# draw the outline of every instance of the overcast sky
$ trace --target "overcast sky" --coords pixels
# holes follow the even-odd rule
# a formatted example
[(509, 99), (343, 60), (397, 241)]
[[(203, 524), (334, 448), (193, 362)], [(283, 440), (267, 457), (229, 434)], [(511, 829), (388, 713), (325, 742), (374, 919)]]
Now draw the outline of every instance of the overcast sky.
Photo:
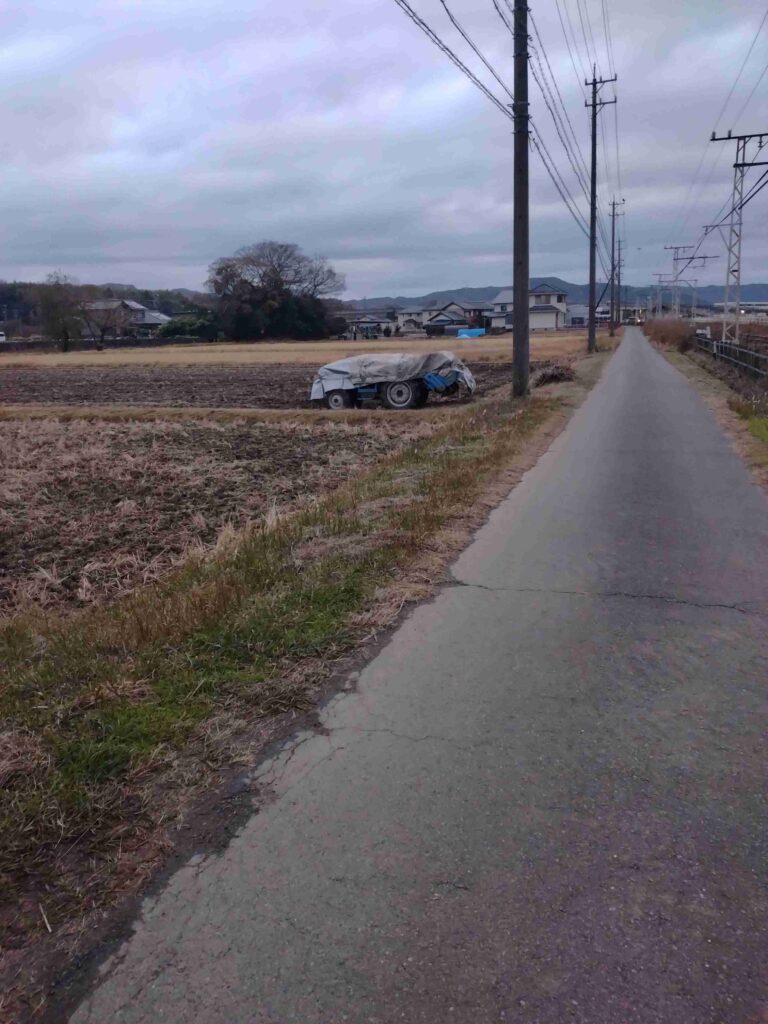
[[(147, 287), (201, 287), (211, 260), (268, 237), (297, 243), (310, 252), (325, 254), (347, 277), (347, 297), (420, 293), (439, 288), (507, 283), (511, 278), (512, 126), (390, 0), (247, 0), (5, 0), (0, 9), (0, 92), (4, 143), (0, 163), (0, 277), (35, 280), (58, 268), (85, 282), (121, 281)], [(663, 244), (690, 242), (728, 198), (735, 146), (707, 141), (765, 11), (765, 0), (608, 0), (616, 71), (627, 264), (625, 280), (640, 285), (672, 267)], [(532, 155), (531, 273), (584, 282), (587, 277), (587, 244), (552, 187), (537, 157)], [(553, 0), (532, 3), (539, 31), (585, 156), (589, 153), (587, 115)], [(768, 130), (768, 73), (738, 117), (767, 60), (768, 32), (766, 24), (717, 129)], [(450, 8), (511, 85), (512, 39), (488, 0), (448, 0)], [(743, 280), (768, 281), (768, 188), (747, 209)], [(476, 70), (483, 70), (449, 22), (439, 0), (412, 0), (413, 6)], [(534, 82), (530, 84), (534, 119), (574, 194), (580, 191)], [(602, 205), (617, 191), (613, 108), (603, 111), (607, 164), (601, 160)], [(600, 0), (582, 0), (591, 24), (601, 72), (609, 74)], [(559, 0), (577, 32), (576, 63), (587, 60), (576, 0)], [(723, 256), (697, 275), (702, 283), (721, 283)], [(723, 253), (719, 238), (701, 250)]]

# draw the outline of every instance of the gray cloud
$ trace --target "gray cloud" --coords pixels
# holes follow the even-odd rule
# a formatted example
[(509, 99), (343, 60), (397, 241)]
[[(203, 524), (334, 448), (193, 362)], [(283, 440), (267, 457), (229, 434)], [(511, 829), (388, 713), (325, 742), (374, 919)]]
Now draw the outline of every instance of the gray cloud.
[[(59, 267), (86, 281), (124, 280), (147, 286), (200, 286), (212, 259), (266, 236), (295, 241), (310, 251), (324, 253), (346, 274), (352, 295), (420, 292), (439, 287), (505, 282), (511, 275), (511, 127), (388, 0), (366, 5), (340, 0), (324, 9), (309, 0), (284, 0), (283, 5), (215, 2), (211, 0), (83, 0), (73, 9), (57, 0), (9, 0), (0, 14), (0, 95), (5, 142), (0, 169), (0, 275), (36, 279)], [(706, 141), (759, 21), (751, 3), (678, 2), (609, 0), (617, 70), (628, 281), (647, 284), (654, 270), (668, 270), (663, 244), (690, 241), (728, 196), (733, 147)], [(586, 280), (587, 245), (534, 156), (532, 163), (532, 272)], [(533, 11), (585, 156), (588, 151), (586, 110), (563, 38), (554, 0), (548, 0)], [(452, 9), (511, 80), (511, 40), (490, 5), (453, 0)], [(768, 78), (738, 124), (731, 123), (765, 62), (765, 46), (758, 45), (719, 127), (768, 127)], [(744, 248), (745, 277), (765, 280), (767, 189), (749, 210)], [(578, 186), (532, 82), (533, 115), (572, 190)], [(600, 190), (605, 204), (617, 187), (612, 108), (603, 112), (606, 150)], [(418, 0), (417, 8), (463, 55), (467, 53), (436, 0)], [(598, 0), (587, 0), (600, 59), (607, 71)], [(700, 280), (718, 282), (725, 272), (717, 264), (700, 273)], [(703, 153), (705, 158), (696, 190), (688, 189)]]

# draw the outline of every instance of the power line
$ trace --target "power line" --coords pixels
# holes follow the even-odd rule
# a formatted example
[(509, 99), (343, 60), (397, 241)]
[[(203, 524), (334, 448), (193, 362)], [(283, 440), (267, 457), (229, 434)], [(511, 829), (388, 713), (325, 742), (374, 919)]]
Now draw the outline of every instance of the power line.
[(577, 69), (572, 47), (565, 25), (560, 4), (560, 0), (555, 0), (558, 14), (561, 26), (571, 62), (578, 84), (584, 98), (586, 99), (586, 95), (582, 83), (582, 76), (585, 78), (587, 73), (582, 64), (582, 75)]
[(735, 116), (733, 123), (737, 124), (739, 119), (751, 101), (763, 79), (768, 71), (768, 62), (763, 69), (748, 97), (738, 112)]
[[(596, 54), (590, 52), (589, 43), (587, 38), (587, 34), (585, 26), (585, 19), (582, 4), (582, 0), (577, 0), (577, 8), (583, 37), (585, 46), (585, 50), (590, 64), (596, 65)], [(586, 7), (586, 0), (584, 0), (585, 4)]]
[(725, 100), (720, 110), (713, 129), (716, 132), (722, 117), (731, 99), (740, 80), (749, 59), (765, 24), (768, 19), (768, 7), (766, 10), (751, 43), (737, 75)]
[(406, 0), (393, 0), (428, 37), (459, 69), (503, 114), (511, 119), (512, 115), (506, 106), (484, 84), (437, 35), (425, 21), (417, 14)]
[[(514, 120), (514, 115), (504, 103), (482, 82), (424, 20), (413, 9), (407, 0), (393, 0), (425, 34), (452, 62), (497, 108), (507, 119)], [(540, 136), (537, 140), (531, 131), (531, 141), (535, 146), (552, 181), (570, 213), (582, 231), (586, 230), (579, 219), (578, 209), (558, 170), (555, 162)]]
[(440, 0), (441, 3), (447, 15), (451, 22), (466, 42), (510, 98), (514, 102), (514, 95), (474, 43), (466, 32), (453, 15), (447, 5), (446, 0)]
[[(551, 64), (539, 32), (534, 18), (531, 11), (530, 18), (538, 43), (541, 52), (544, 57), (551, 79), (554, 84), (560, 104), (562, 110), (565, 115), (566, 121), (570, 129), (570, 133), (576, 148), (584, 174), (585, 180), (588, 176), (587, 168), (576, 133), (564, 102), (555, 76), (552, 70)], [(581, 79), (578, 80), (581, 88)], [(558, 11), (559, 9), (559, 0), (558, 1)]]
[(589, 0), (583, 0), (586, 20), (594, 57), (595, 64), (599, 64), (597, 56), (597, 48), (593, 31), (589, 7)]
[[(682, 232), (687, 225), (691, 212), (691, 201), (709, 150), (708, 143), (703, 151), (681, 207), (672, 232), (673, 237)], [(759, 37), (768, 19), (768, 7), (766, 9), (736, 76), (716, 118), (713, 130), (716, 132), (722, 118), (735, 91)], [(704, 183), (698, 191), (703, 192), (709, 183), (722, 156), (723, 150), (719, 150)]]
[(538, 65), (538, 74), (534, 62), (530, 66), (533, 77), (541, 92), (559, 138), (583, 191), (587, 192), (586, 178), (582, 176), (582, 172), (576, 161), (556, 104), (545, 75), (540, 57), (535, 47), (531, 46), (531, 51), (535, 58)]
[[(557, 95), (557, 101), (553, 95), (537, 48), (531, 45), (531, 49), (540, 70), (537, 75), (535, 64), (531, 63), (531, 69), (534, 79), (539, 87), (561, 142), (588, 203), (590, 202), (587, 180), (589, 176), (576, 134), (566, 108), (535, 20), (531, 13), (530, 18), (540, 48), (544, 56), (549, 73)], [(606, 252), (609, 248), (604, 220), (600, 213), (598, 221), (603, 248)], [(563, 110), (575, 144), (575, 152), (571, 144), (565, 124), (558, 108)], [(607, 276), (609, 273), (603, 251), (598, 249), (601, 266)], [(582, 171), (577, 162), (577, 154), (581, 161)]]
[(615, 75), (615, 66), (610, 26), (610, 20), (607, 0), (602, 0), (602, 16), (604, 31), (606, 42), (606, 50), (608, 59), (609, 71), (611, 75)]
[[(542, 137), (531, 117), (530, 122), (530, 137), (562, 199), (583, 232), (587, 233), (586, 219), (579, 209), (577, 202), (573, 197)], [(530, 64), (531, 71), (541, 91), (567, 154), (578, 176), (578, 171), (573, 162), (570, 151), (564, 141), (557, 122), (557, 118), (548, 100), (544, 89), (536, 74), (534, 66)], [(494, 7), (502, 22), (514, 38), (514, 30), (499, 4), (497, 0), (492, 0)], [(509, 0), (503, 0), (510, 12), (514, 17), (514, 11)], [(537, 52), (536, 56), (544, 78), (543, 70)], [(444, 6), (446, 0), (441, 0)]]
[(730, 218), (732, 214), (741, 211), (768, 183), (768, 170), (766, 170), (760, 176), (752, 185), (748, 191), (737, 203), (733, 204), (731, 208), (720, 220), (708, 225), (709, 230), (716, 228), (724, 223)]
[(582, 56), (579, 44), (578, 37), (568, 2), (568, 0), (562, 0), (564, 8), (566, 13), (566, 17), (573, 41), (574, 46), (584, 78), (588, 75), (588, 70), (589, 57), (588, 52), (586, 63)]
[(588, 231), (584, 226), (579, 216), (570, 206), (565, 194), (561, 189), (553, 173), (548, 166), (544, 154), (540, 147), (540, 143), (543, 147), (543, 142), (531, 133), (531, 142), (539, 154), (563, 201), (576, 222), (579, 228), (586, 237), (590, 237)]
[[(569, 160), (588, 203), (589, 197), (585, 181), (582, 177), (573, 152), (568, 139), (566, 130), (557, 108), (557, 104), (547, 81), (541, 59), (535, 47), (530, 47), (537, 63), (530, 62), (530, 69), (534, 79), (541, 92), (548, 110), (552, 118), (557, 134)], [(567, 193), (569, 199), (582, 221), (586, 230), (587, 222), (558, 170), (558, 177), (563, 190)], [(602, 221), (600, 226), (604, 247), (607, 248), (607, 241)], [(608, 273), (602, 250), (599, 254), (600, 261), (605, 273)], [(538, 132), (539, 138), (550, 160), (555, 163), (541, 138), (542, 133)], [(539, 69), (537, 74), (536, 63)]]

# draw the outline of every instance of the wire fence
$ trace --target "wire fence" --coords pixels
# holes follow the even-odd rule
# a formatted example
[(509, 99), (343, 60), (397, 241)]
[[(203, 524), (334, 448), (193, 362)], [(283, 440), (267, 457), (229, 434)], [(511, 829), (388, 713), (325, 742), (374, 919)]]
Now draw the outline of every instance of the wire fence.
[(742, 371), (751, 375), (764, 378), (768, 378), (768, 338), (756, 336), (744, 336), (740, 344), (736, 344), (708, 338), (696, 335), (696, 343), (698, 349), (711, 355), (716, 359), (720, 359), (738, 367)]

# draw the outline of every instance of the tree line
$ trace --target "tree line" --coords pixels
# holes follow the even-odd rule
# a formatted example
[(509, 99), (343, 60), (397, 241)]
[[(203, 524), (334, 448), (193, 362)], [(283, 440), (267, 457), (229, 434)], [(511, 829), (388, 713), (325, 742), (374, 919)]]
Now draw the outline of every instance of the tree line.
[(269, 338), (319, 339), (344, 331), (345, 323), (337, 297), (344, 289), (344, 279), (323, 256), (309, 256), (293, 243), (266, 241), (239, 249), (234, 255), (218, 259), (210, 265), (206, 292), (139, 289), (125, 285), (84, 286), (60, 271), (48, 275), (44, 283), (32, 284), (0, 282), (0, 327), (10, 337), (23, 337), (35, 329), (67, 350), (79, 337), (86, 336), (101, 342), (131, 334), (131, 312), (114, 300), (131, 299), (172, 318), (159, 332), (166, 337), (185, 336), (211, 339), (254, 340)]

